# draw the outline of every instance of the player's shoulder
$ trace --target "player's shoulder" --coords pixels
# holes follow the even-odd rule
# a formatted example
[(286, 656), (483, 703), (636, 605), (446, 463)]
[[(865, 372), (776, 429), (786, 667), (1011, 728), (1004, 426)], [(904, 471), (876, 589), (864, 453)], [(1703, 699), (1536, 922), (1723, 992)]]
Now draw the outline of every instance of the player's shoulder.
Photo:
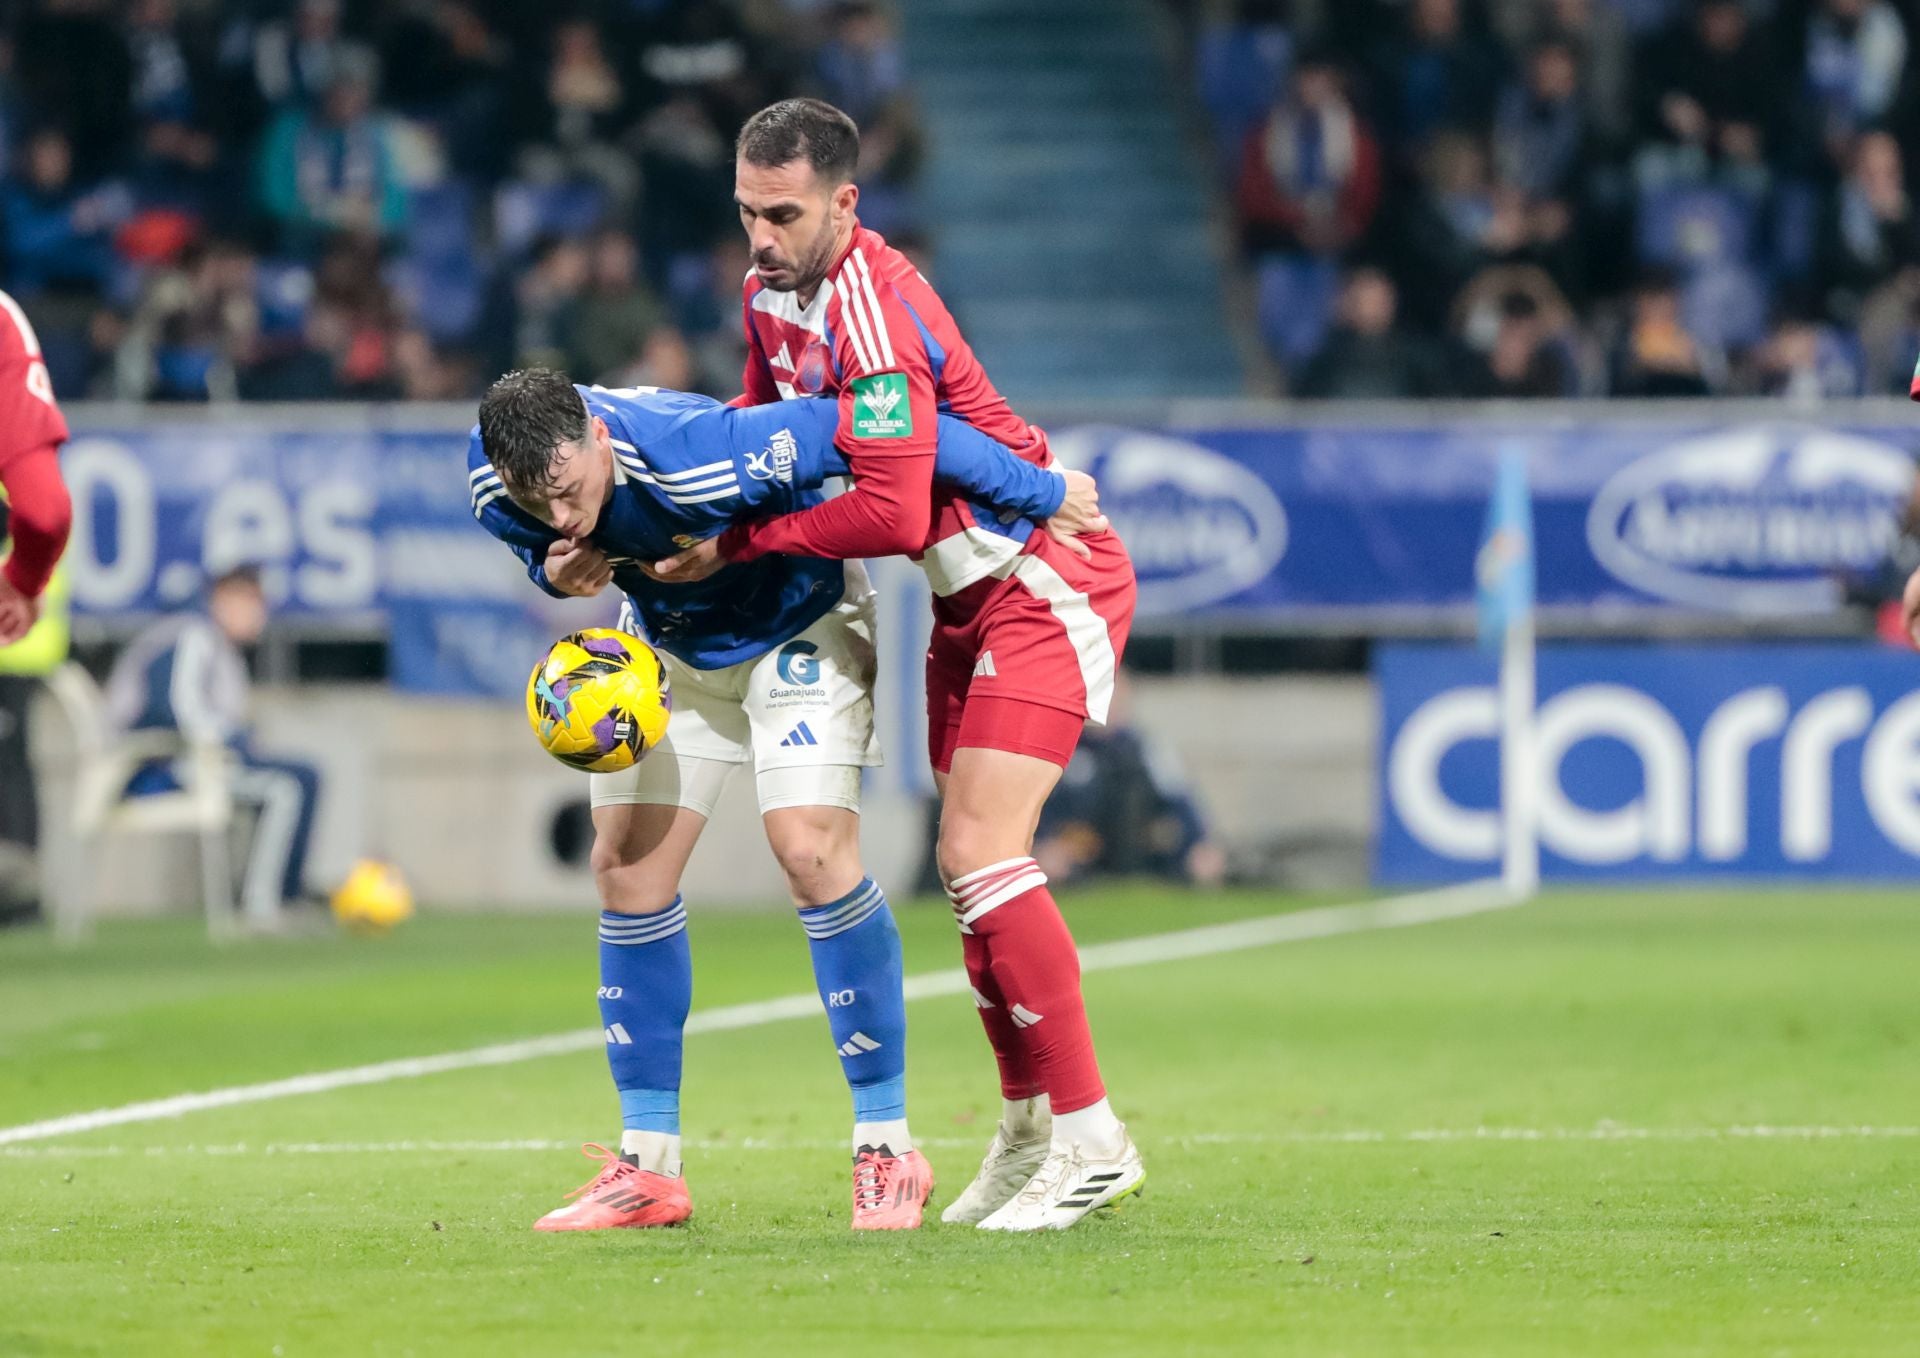
[(9, 293), (0, 289), (0, 361), (38, 358), (41, 352), (36, 333), (23, 308)]

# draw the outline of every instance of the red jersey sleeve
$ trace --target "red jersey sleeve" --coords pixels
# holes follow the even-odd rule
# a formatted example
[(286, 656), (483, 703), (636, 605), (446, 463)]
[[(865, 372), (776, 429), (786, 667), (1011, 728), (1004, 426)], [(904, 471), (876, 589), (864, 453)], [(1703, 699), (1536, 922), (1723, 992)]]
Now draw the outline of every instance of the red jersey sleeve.
[(721, 552), (731, 560), (746, 560), (771, 552), (836, 559), (866, 558), (919, 552), (925, 545), (932, 519), (932, 495), (938, 412), (931, 355), (910, 310), (891, 282), (873, 277), (864, 249), (855, 247), (835, 277), (829, 324), (833, 331), (833, 357), (841, 379), (836, 444), (847, 457), (854, 485), (843, 495), (806, 511), (734, 527), (721, 537)]
[(2, 571), (9, 584), (31, 598), (43, 590), (65, 546), (71, 523), (71, 502), (58, 468), (57, 447), (68, 438), (68, 429), (56, 403), (34, 329), (13, 298), (0, 291), (0, 485), (8, 499), (7, 530), (12, 546)]
[(33, 327), (16, 301), (0, 290), (0, 465), (13, 455), (50, 444), (57, 446), (68, 439), (68, 428), (56, 403), (50, 380)]
[(57, 463), (56, 445), (46, 443), (37, 448), (17, 452), (0, 463), (0, 486), (7, 494), (7, 533), (12, 546), (0, 574), (18, 591), (31, 599), (43, 592), (66, 545), (72, 522), (71, 502)]

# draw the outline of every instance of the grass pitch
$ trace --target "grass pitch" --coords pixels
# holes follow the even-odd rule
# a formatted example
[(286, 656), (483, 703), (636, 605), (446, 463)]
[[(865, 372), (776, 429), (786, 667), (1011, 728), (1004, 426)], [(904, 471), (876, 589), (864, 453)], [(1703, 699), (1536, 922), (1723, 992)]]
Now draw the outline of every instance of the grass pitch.
[[(527, 1227), (593, 1168), (561, 1143), (618, 1135), (604, 1062), (592, 1051), (206, 1112), (0, 1149), (0, 1354), (981, 1354), (985, 1352), (1407, 1354), (1920, 1352), (1920, 912), (1909, 893), (1777, 892), (1557, 895), (1517, 912), (1089, 975), (1088, 996), (1115, 1100), (1142, 1145), (1151, 1173), (1142, 1201), (1063, 1235), (1006, 1239), (933, 1224), (915, 1235), (854, 1238), (847, 1229), (846, 1097), (823, 1017), (690, 1038), (685, 1104), (695, 1221), (686, 1230), (541, 1237)], [(595, 1020), (593, 918), (423, 918), (390, 939), (254, 943), (213, 955), (188, 923), (110, 927), (93, 951), (63, 956), (38, 937), (0, 935), (0, 1126), (179, 1093), (586, 1027)], [(989, 1058), (965, 996), (911, 1006), (910, 1110), (949, 1200), (971, 1174), (997, 1108)], [(804, 937), (789, 917), (695, 918), (697, 1007), (788, 994), (808, 987)], [(1133, 891), (1076, 898), (1067, 907), (1082, 941), (1146, 934), (1308, 904), (1266, 896), (1184, 897)], [(900, 911), (910, 973), (958, 964), (945, 907)]]

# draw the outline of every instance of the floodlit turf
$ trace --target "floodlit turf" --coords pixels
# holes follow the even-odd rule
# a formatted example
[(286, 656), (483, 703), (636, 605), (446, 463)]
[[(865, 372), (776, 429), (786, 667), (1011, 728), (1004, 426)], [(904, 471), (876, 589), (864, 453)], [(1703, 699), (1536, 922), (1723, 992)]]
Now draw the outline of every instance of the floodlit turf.
[[(592, 1168), (569, 1149), (353, 1149), (386, 1142), (551, 1143), (616, 1135), (603, 1063), (591, 1052), (300, 1097), (0, 1149), (0, 1354), (498, 1355), (812, 1353), (1788, 1354), (1920, 1352), (1920, 910), (1908, 894), (1778, 891), (1557, 896), (1517, 912), (1091, 975), (1088, 994), (1115, 1099), (1144, 1147), (1151, 1175), (1141, 1202), (1062, 1236), (1006, 1239), (935, 1225), (913, 1236), (854, 1238), (846, 1229), (845, 1095), (822, 1018), (690, 1039), (686, 1113), (696, 1220), (684, 1231), (546, 1237), (527, 1227)], [(93, 952), (64, 957), (36, 938), (0, 935), (0, 1126), (152, 1097), (583, 1027), (594, 1021), (592, 918), (421, 919), (393, 938), (249, 945), (212, 957), (186, 924), (111, 927)], [(914, 1004), (910, 1099), (947, 1201), (969, 1176), (992, 1125), (991, 1067), (967, 999)], [(791, 919), (695, 919), (698, 1006), (804, 990), (806, 945)], [(1205, 900), (1131, 892), (1069, 903), (1082, 939), (1126, 937), (1302, 904), (1254, 895)], [(944, 908), (902, 912), (910, 972), (954, 966), (958, 952)]]

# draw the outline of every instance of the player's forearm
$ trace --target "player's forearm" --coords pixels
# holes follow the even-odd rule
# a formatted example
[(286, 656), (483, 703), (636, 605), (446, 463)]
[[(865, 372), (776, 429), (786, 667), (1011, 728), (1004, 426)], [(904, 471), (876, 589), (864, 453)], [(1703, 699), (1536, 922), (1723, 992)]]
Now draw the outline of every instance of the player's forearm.
[(548, 578), (544, 564), (538, 561), (527, 560), (528, 577), (544, 592), (553, 598), (562, 599), (570, 597), (566, 592), (554, 586)]
[(932, 516), (931, 503), (935, 456), (930, 452), (854, 460), (855, 487), (836, 499), (804, 511), (731, 528), (720, 538), (721, 555), (732, 561), (747, 561), (772, 552), (829, 559), (858, 559), (916, 553), (924, 547)]
[(43, 593), (65, 548), (71, 530), (72, 508), (68, 492), (60, 473), (55, 445), (49, 444), (20, 453), (0, 465), (0, 486), (6, 490), (12, 551), (4, 567), (7, 582), (30, 599)]
[(1065, 478), (1016, 456), (1003, 445), (961, 421), (944, 415), (940, 420), (938, 450), (935, 466), (935, 477), (974, 498), (1014, 514), (1044, 520), (1058, 511), (1066, 496)]

